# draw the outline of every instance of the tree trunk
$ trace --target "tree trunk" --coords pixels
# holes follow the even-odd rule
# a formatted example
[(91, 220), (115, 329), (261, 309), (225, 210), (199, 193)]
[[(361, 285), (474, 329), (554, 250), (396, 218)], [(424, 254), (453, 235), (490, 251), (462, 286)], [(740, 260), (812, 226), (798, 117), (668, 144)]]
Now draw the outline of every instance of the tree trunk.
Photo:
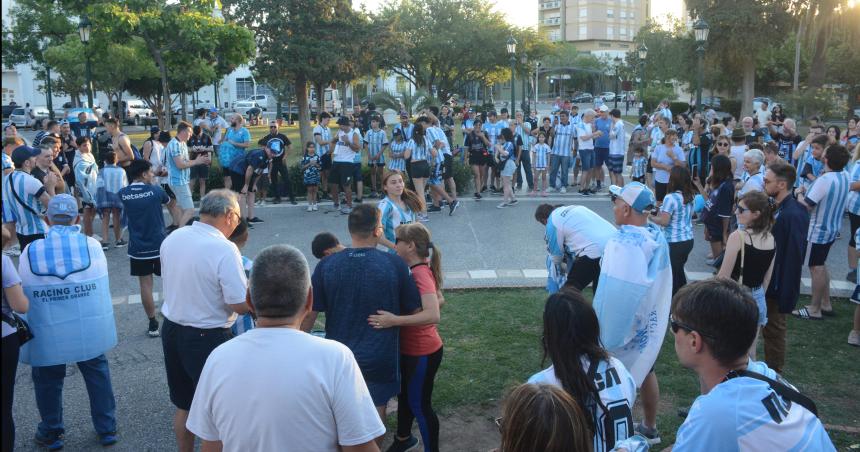
[(742, 97), (741, 116), (751, 116), (753, 113), (753, 104), (755, 80), (755, 59), (751, 58), (744, 59), (742, 73)]
[(302, 146), (300, 147), (303, 149), (304, 144), (312, 140), (312, 130), (310, 124), (310, 112), (308, 99), (307, 78), (303, 75), (297, 75), (295, 82), (295, 90), (299, 113), (300, 134)]
[(324, 91), (325, 85), (320, 82), (314, 82), (314, 87), (316, 95), (317, 109), (318, 114), (325, 111), (325, 95)]
[(830, 26), (829, 13), (822, 13), (827, 17), (818, 17), (820, 21), (826, 22), (818, 25), (813, 51), (812, 58), (810, 62), (810, 69), (807, 86), (811, 88), (820, 88), (823, 84), (825, 80), (827, 71), (826, 56), (827, 47), (831, 34), (832, 27)]
[(162, 130), (167, 130), (171, 129), (172, 116), (170, 110), (171, 105), (168, 80), (168, 70), (162, 56), (160, 49), (156, 47), (153, 41), (146, 36), (144, 37), (147, 47), (154, 60), (160, 72), (162, 93), (161, 94), (161, 107), (160, 112), (159, 125)]
[(180, 94), (181, 112), (181, 116), (183, 121), (187, 121), (187, 93), (182, 93)]

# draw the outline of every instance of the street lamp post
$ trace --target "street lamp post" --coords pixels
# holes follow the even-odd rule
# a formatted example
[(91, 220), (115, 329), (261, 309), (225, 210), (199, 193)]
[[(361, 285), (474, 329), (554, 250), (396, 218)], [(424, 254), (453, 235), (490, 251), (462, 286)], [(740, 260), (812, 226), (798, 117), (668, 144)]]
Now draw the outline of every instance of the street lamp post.
[(528, 75), (529, 70), (527, 65), (528, 61), (527, 55), (523, 53), (520, 59), (521, 64), (524, 69), (524, 73), (522, 77), (522, 94), (521, 109), (524, 113), (524, 117), (527, 118), (528, 116), (527, 112), (529, 108), (529, 92), (527, 84), (530, 77)]
[(88, 108), (93, 109), (93, 95), (92, 86), (91, 63), (88, 48), (92, 26), (91, 23), (86, 15), (81, 17), (78, 27), (81, 42), (85, 45), (85, 67), (86, 89)]
[(615, 64), (615, 90), (614, 88), (615, 96), (615, 100), (614, 105), (615, 109), (618, 109), (618, 103), (619, 91), (618, 93), (619, 85), (618, 83), (619, 79), (619, 74), (620, 66), (622, 59), (616, 56), (613, 60)]
[(54, 120), (53, 99), (52, 90), (51, 69), (46, 59), (45, 58), (44, 54), (48, 47), (49, 43), (48, 39), (45, 37), (43, 37), (40, 42), (42, 48), (43, 56), (42, 56), (45, 68), (46, 74), (46, 103), (50, 120)]
[(698, 46), (696, 50), (697, 56), (697, 78), (696, 101), (696, 112), (702, 112), (701, 101), (703, 82), (703, 58), (705, 50), (704, 46), (707, 41), (709, 33), (709, 26), (703, 19), (699, 18), (696, 22), (693, 28), (694, 29), (695, 39)]
[(516, 55), (515, 56), (517, 42), (513, 36), (511, 35), (508, 40), (506, 45), (508, 53), (510, 57), (511, 69), (511, 93), (510, 114), (512, 118), (514, 116), (515, 108), (515, 80), (514, 75), (515, 73)]
[(643, 42), (637, 50), (639, 61), (640, 84), (639, 87), (639, 115), (644, 114), (644, 101), (645, 83), (644, 72), (645, 62), (647, 55), (648, 50), (645, 44)]

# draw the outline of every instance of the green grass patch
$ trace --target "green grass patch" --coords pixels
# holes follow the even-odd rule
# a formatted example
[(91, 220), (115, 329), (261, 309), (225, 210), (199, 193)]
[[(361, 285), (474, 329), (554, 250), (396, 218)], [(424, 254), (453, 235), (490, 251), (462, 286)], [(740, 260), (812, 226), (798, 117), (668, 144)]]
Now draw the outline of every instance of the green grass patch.
[[(487, 290), (448, 291), (439, 329), (445, 345), (445, 354), (436, 381), (434, 403), (441, 409), (443, 430), (445, 413), (476, 406), (493, 407), (512, 386), (522, 383), (541, 368), (542, 352), (539, 339), (542, 332), (542, 314), (546, 293), (540, 289), (500, 289)], [(860, 412), (856, 409), (860, 394), (860, 353), (845, 342), (851, 328), (854, 306), (841, 299), (833, 302), (837, 317), (820, 322), (801, 321), (788, 316), (788, 353), (785, 377), (816, 402), (824, 424), (855, 427), (860, 424)], [(664, 445), (672, 444), (682, 420), (676, 414), (679, 408), (689, 407), (699, 394), (698, 380), (693, 372), (679, 365), (674, 350), (672, 333), (668, 333), (656, 366), (661, 392), (661, 399), (658, 423)], [(860, 442), (860, 435), (829, 430), (837, 449), (843, 450)], [(759, 350), (759, 359), (763, 359), (763, 353)]]

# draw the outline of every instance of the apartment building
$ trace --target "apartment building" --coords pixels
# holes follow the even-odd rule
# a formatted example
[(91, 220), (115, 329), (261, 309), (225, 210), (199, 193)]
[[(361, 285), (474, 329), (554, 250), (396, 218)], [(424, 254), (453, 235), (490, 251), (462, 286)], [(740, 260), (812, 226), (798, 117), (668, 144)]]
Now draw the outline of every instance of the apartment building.
[(539, 13), (538, 18), (539, 29), (550, 41), (564, 41), (574, 43), (578, 50), (612, 58), (617, 56), (622, 57), (633, 48), (632, 41), (639, 29), (644, 26), (651, 13), (651, 0), (538, 0)]

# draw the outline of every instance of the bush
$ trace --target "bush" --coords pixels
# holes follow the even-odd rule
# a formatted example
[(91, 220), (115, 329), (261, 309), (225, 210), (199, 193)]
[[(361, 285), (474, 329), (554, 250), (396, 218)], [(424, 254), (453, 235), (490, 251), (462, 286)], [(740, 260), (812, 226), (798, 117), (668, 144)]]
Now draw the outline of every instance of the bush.
[(837, 98), (832, 91), (824, 89), (806, 89), (795, 94), (789, 93), (782, 97), (783, 111), (792, 118), (798, 119), (802, 119), (814, 116), (825, 118), (841, 117), (841, 111)]
[(689, 103), (685, 102), (670, 102), (669, 108), (673, 115), (676, 116), (682, 113), (688, 112), (690, 107)]
[(742, 101), (734, 99), (725, 99), (721, 101), (721, 111), (723, 111), (730, 114), (740, 122), (741, 111), (742, 107)]
[(652, 112), (659, 104), (664, 99), (674, 100), (676, 97), (674, 90), (671, 86), (655, 86), (649, 85), (644, 90), (643, 99), (645, 112)]

